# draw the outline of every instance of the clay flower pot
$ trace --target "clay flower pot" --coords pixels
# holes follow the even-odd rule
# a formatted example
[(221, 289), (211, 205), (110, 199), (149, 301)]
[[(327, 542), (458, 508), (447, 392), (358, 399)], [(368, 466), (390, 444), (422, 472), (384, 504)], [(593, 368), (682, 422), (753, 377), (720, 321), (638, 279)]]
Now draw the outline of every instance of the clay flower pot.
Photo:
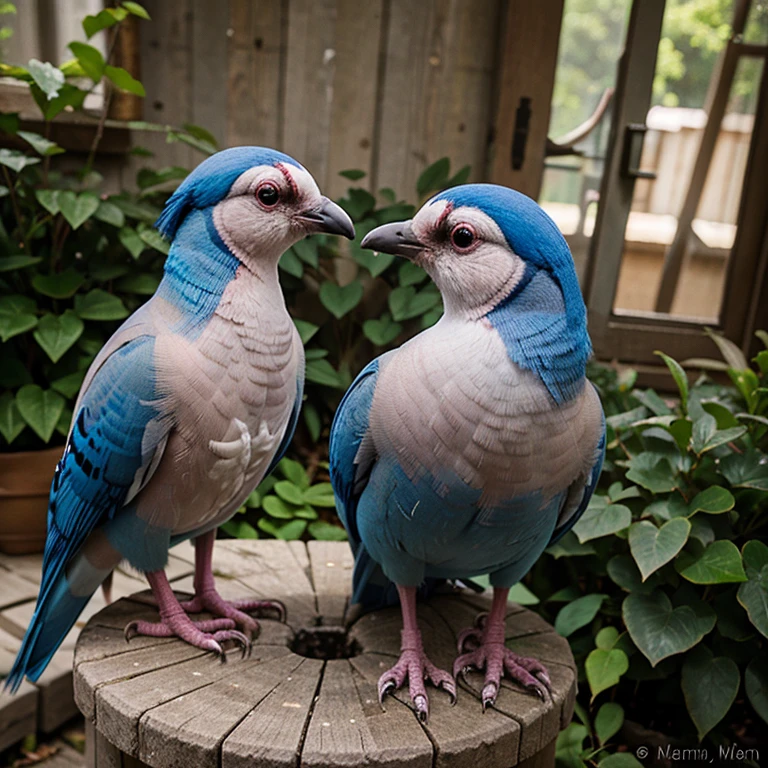
[(51, 483), (56, 466), (63, 453), (63, 446), (38, 451), (11, 453), (0, 453), (0, 552), (7, 554), (28, 554), (43, 552), (46, 537), (48, 500)]

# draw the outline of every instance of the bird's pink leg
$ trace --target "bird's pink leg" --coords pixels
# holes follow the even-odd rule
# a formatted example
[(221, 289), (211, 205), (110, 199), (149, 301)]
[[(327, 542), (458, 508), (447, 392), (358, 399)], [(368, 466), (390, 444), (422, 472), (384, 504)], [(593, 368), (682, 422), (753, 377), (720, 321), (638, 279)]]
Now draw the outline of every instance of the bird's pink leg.
[(193, 622), (187, 615), (173, 592), (164, 571), (160, 570), (146, 574), (160, 613), (160, 622), (151, 622), (140, 620), (129, 623), (125, 629), (126, 641), (138, 635), (157, 637), (177, 637), (196, 647), (214, 652), (225, 662), (226, 658), (220, 643), (231, 639), (240, 645), (244, 655), (250, 648), (250, 641), (244, 634), (234, 629), (235, 622), (227, 618)]
[(420, 720), (426, 722), (429, 711), (429, 702), (424, 682), (427, 678), (435, 687), (442, 687), (450, 696), (453, 704), (456, 699), (456, 688), (454, 679), (449, 673), (436, 667), (425, 654), (420, 631), (417, 624), (416, 595), (416, 587), (404, 587), (397, 585), (398, 593), (400, 597), (403, 626), (401, 641), (401, 654), (397, 663), (379, 678), (378, 689), (380, 704), (387, 694), (401, 688), (407, 677), (409, 684), (409, 693)]
[[(481, 695), (483, 710), (495, 703), (501, 680), (506, 671), (507, 676), (537, 694), (542, 700), (546, 700), (546, 694), (551, 691), (551, 684), (547, 670), (538, 660), (521, 656), (506, 648), (505, 643), (505, 618), (509, 588), (495, 588), (490, 614), (481, 614), (476, 621), (476, 626), (465, 630), (460, 633), (458, 640), (459, 655), (454, 662), (453, 672), (455, 677), (473, 667), (481, 670), (485, 668), (485, 680)], [(475, 646), (471, 651), (464, 653), (468, 640)]]
[(209, 612), (215, 616), (232, 620), (249, 637), (258, 632), (259, 623), (246, 612), (269, 610), (276, 611), (280, 620), (285, 621), (286, 609), (282, 602), (275, 600), (254, 600), (244, 599), (227, 601), (216, 592), (212, 567), (213, 548), (216, 534), (214, 530), (197, 537), (195, 541), (195, 568), (194, 583), (195, 595), (193, 599), (180, 604), (183, 609), (190, 613)]

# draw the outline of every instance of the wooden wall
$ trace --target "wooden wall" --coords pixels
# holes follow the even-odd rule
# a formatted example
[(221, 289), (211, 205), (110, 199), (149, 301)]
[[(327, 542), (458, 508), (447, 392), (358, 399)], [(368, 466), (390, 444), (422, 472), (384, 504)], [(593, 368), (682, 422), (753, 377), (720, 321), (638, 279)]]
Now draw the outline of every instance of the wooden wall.
[[(416, 178), (426, 165), (447, 154), (456, 169), (470, 163), (474, 181), (488, 178), (502, 36), (509, 0), (172, 0), (145, 0), (154, 21), (141, 25), (142, 79), (146, 87), (145, 120), (178, 124), (190, 121), (211, 130), (222, 146), (257, 144), (273, 146), (291, 154), (308, 167), (323, 189), (336, 196), (349, 185), (337, 172), (353, 167), (366, 171), (370, 188), (393, 187), (400, 196), (414, 199)], [(194, 164), (200, 157), (183, 144), (165, 145), (163, 137), (148, 134), (137, 139), (154, 150), (163, 164)]]

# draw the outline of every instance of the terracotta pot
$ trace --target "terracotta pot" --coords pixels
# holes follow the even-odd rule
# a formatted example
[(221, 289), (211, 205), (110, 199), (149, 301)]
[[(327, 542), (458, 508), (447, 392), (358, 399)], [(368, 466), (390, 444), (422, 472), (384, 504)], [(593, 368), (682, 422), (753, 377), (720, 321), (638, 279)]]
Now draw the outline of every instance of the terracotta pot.
[(28, 554), (43, 552), (46, 537), (48, 497), (55, 467), (63, 452), (63, 446), (39, 451), (12, 453), (0, 453), (0, 552), (8, 554)]

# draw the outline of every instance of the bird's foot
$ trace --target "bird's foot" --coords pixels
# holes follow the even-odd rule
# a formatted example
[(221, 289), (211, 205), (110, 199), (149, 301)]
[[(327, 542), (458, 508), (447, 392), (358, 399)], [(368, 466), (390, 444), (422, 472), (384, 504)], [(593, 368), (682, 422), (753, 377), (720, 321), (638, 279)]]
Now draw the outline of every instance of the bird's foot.
[(246, 635), (235, 629), (235, 622), (227, 617), (193, 622), (184, 612), (165, 617), (159, 622), (151, 622), (140, 620), (131, 622), (125, 627), (124, 634), (127, 642), (137, 636), (166, 637), (177, 637), (195, 647), (212, 652), (226, 663), (226, 656), (221, 643), (232, 641), (241, 648), (242, 658), (251, 653), (251, 641)]
[[(453, 673), (456, 678), (473, 668), (485, 671), (485, 679), (481, 694), (483, 710), (494, 705), (499, 691), (501, 680), (505, 673), (509, 678), (538, 695), (544, 702), (551, 693), (551, 682), (546, 668), (538, 660), (516, 654), (504, 646), (503, 623), (500, 628), (489, 624), (482, 629), (472, 627), (460, 633), (458, 640), (459, 655), (454, 662)], [(467, 651), (467, 646), (473, 649)]]
[(427, 722), (429, 711), (429, 702), (424, 681), (429, 680), (436, 688), (442, 688), (451, 696), (451, 705), (456, 703), (456, 685), (452, 676), (447, 672), (437, 667), (431, 662), (422, 649), (407, 648), (402, 650), (398, 662), (391, 668), (381, 675), (378, 682), (378, 690), (379, 700), (382, 705), (385, 696), (402, 688), (407, 677), (409, 684), (409, 693), (419, 719), (423, 722)]
[(250, 638), (259, 633), (259, 623), (247, 612), (258, 611), (276, 611), (280, 621), (284, 622), (286, 617), (286, 610), (284, 604), (277, 600), (263, 600), (241, 599), (229, 601), (224, 599), (213, 588), (196, 594), (191, 600), (179, 603), (187, 613), (195, 613), (208, 612), (216, 616), (231, 620), (233, 626), (238, 626), (246, 636)]

